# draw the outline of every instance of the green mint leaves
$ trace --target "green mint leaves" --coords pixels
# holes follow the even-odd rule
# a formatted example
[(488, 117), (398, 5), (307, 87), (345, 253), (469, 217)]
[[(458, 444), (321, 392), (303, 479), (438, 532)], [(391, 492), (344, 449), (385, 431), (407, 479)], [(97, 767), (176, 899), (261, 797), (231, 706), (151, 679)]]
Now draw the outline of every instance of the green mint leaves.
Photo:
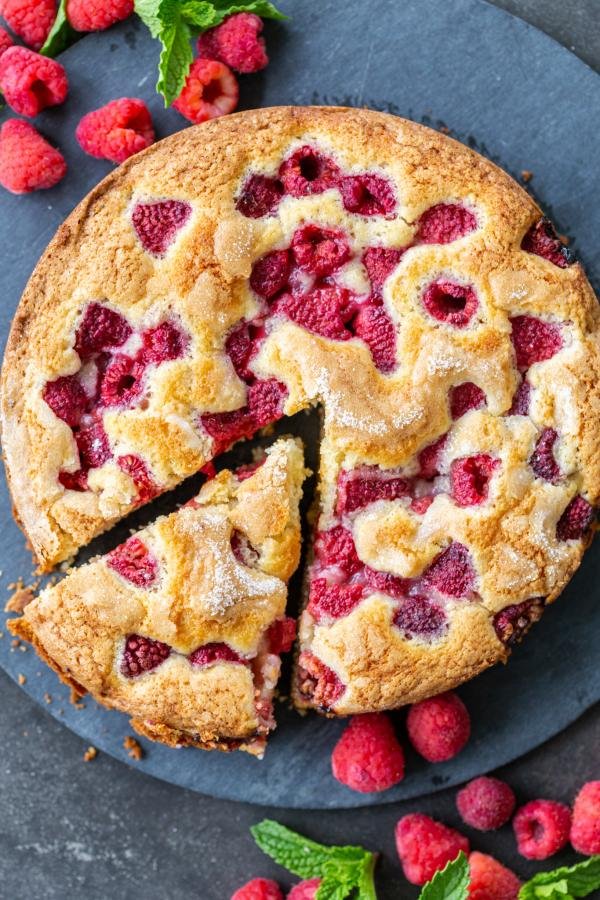
[(39, 53), (50, 57), (54, 57), (71, 45), (80, 35), (71, 27), (68, 21), (66, 13), (66, 0), (60, 0), (55, 21)]
[(251, 832), (258, 846), (276, 862), (302, 879), (322, 878), (315, 900), (345, 900), (352, 897), (358, 900), (376, 900), (373, 876), (376, 856), (361, 847), (349, 846), (339, 847), (322, 845), (312, 841), (271, 820), (265, 820), (251, 828)]
[(600, 855), (596, 855), (571, 867), (562, 867), (552, 871), (539, 873), (521, 887), (519, 894), (519, 900), (572, 900), (588, 896), (600, 889)]
[(419, 896), (419, 900), (467, 900), (470, 877), (469, 865), (465, 854), (462, 850), (455, 859), (447, 864), (443, 869), (436, 872), (432, 879), (424, 885)]

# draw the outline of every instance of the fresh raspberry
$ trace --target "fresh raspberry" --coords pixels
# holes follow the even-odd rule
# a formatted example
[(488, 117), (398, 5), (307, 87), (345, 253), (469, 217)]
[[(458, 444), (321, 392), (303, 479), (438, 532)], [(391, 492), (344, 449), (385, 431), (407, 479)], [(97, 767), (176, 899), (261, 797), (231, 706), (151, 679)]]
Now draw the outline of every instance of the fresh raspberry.
[(517, 365), (519, 369), (524, 370), (536, 362), (544, 361), (554, 356), (562, 348), (563, 343), (559, 328), (556, 324), (544, 321), (536, 317), (528, 316), (518, 316), (511, 319), (512, 331), (512, 339), (515, 350)]
[(14, 42), (12, 38), (9, 34), (5, 29), (0, 27), (0, 56), (10, 47), (14, 46)]
[(189, 339), (173, 322), (166, 321), (149, 329), (142, 334), (143, 345), (138, 359), (144, 364), (156, 364), (177, 359), (184, 355), (189, 344)]
[(68, 90), (67, 76), (64, 67), (56, 61), (21, 46), (15, 46), (6, 50), (0, 57), (0, 88), (8, 105), (18, 114), (29, 117), (35, 117), (45, 108), (63, 103), (67, 96)]
[(272, 623), (267, 632), (268, 643), (270, 652), (276, 655), (290, 651), (294, 643), (296, 637), (297, 627), (295, 619), (286, 616)]
[(468, 892), (469, 900), (517, 900), (521, 882), (513, 872), (498, 862), (494, 857), (473, 850), (469, 856), (470, 882)]
[(273, 215), (276, 211), (284, 192), (283, 184), (280, 180), (262, 175), (256, 174), (249, 177), (243, 185), (239, 196), (236, 202), (236, 209), (243, 215), (250, 218), (259, 218), (269, 215)]
[(363, 175), (347, 176), (342, 178), (340, 184), (340, 190), (344, 207), (348, 212), (364, 216), (383, 216), (388, 219), (393, 218), (396, 207), (396, 198), (391, 183), (386, 179), (377, 175), (367, 173)]
[(431, 639), (441, 637), (447, 630), (449, 624), (444, 609), (422, 595), (408, 596), (394, 614), (393, 621), (394, 625), (402, 632), (404, 637), (409, 640), (415, 637)]
[(328, 189), (337, 187), (340, 179), (340, 171), (338, 166), (328, 157), (306, 144), (297, 150), (281, 164), (279, 171), (279, 177), (286, 193), (294, 197), (301, 197), (321, 193)]
[(508, 412), (508, 415), (528, 415), (531, 395), (531, 385), (527, 380), (523, 379), (514, 396), (511, 407)]
[(375, 570), (366, 565), (363, 569), (363, 576), (366, 584), (371, 590), (386, 594), (396, 599), (404, 598), (407, 594), (410, 586), (410, 581), (401, 577), (395, 576), (390, 573)]
[(310, 584), (310, 597), (307, 609), (317, 623), (327, 619), (338, 619), (349, 615), (362, 599), (364, 591), (361, 584), (339, 584), (335, 583), (329, 584), (324, 578), (316, 578)]
[(592, 781), (583, 785), (574, 802), (572, 824), (570, 834), (570, 840), (573, 847), (577, 852), (587, 855), (600, 854), (600, 781)]
[(396, 366), (396, 330), (392, 321), (385, 309), (377, 306), (364, 306), (352, 321), (352, 326), (355, 336), (363, 340), (368, 346), (377, 369), (384, 373), (390, 373)]
[(58, 150), (51, 146), (31, 124), (18, 119), (8, 119), (0, 129), (0, 184), (15, 195), (53, 187), (64, 177), (67, 167), (64, 157)]
[(117, 312), (101, 304), (93, 302), (87, 306), (85, 313), (76, 333), (75, 349), (82, 361), (86, 361), (95, 354), (122, 346), (130, 337), (132, 330), (125, 318)]
[(107, 565), (123, 577), (138, 587), (143, 588), (149, 588), (154, 584), (158, 576), (158, 562), (150, 552), (146, 545), (137, 536), (132, 536), (124, 543), (108, 554)]
[(517, 842), (517, 847), (520, 854), (528, 859), (542, 860), (554, 855), (566, 845), (569, 839), (571, 824), (571, 812), (568, 806), (556, 801), (540, 799), (531, 801), (520, 808), (513, 819), (513, 828)]
[(315, 554), (322, 567), (338, 567), (345, 575), (350, 576), (362, 568), (362, 563), (358, 557), (351, 532), (342, 526), (337, 526), (332, 529), (318, 534), (315, 543)]
[(478, 306), (478, 301), (475, 292), (471, 286), (463, 285), (440, 279), (430, 284), (425, 290), (423, 297), (423, 304), (430, 315), (437, 320), (462, 329), (467, 326), (475, 313)]
[(308, 651), (304, 651), (299, 657), (298, 666), (298, 687), (300, 694), (325, 710), (332, 708), (345, 691), (345, 687), (335, 673), (317, 657)]
[(231, 900), (283, 900), (283, 895), (279, 887), (274, 881), (262, 878), (257, 878), (250, 881), (240, 888), (232, 895)]
[(556, 535), (558, 539), (563, 541), (580, 539), (584, 537), (594, 522), (595, 514), (594, 508), (579, 494), (569, 503), (560, 518), (557, 524)]
[(362, 466), (350, 471), (342, 471), (338, 479), (338, 489), (336, 507), (337, 515), (349, 514), (379, 500), (393, 500), (409, 495), (410, 485), (407, 479), (397, 474), (392, 470), (387, 471), (375, 466)]
[(117, 406), (126, 407), (131, 405), (142, 393), (146, 368), (143, 362), (122, 354), (117, 354), (107, 367), (102, 379), (100, 391), (102, 403), (106, 406)]
[(390, 719), (384, 713), (353, 716), (333, 750), (331, 760), (333, 777), (351, 789), (361, 793), (370, 793), (384, 791), (399, 783), (404, 778), (404, 753), (398, 741)]
[(423, 814), (414, 813), (405, 816), (398, 821), (395, 831), (396, 844), (405, 877), (413, 884), (421, 885), (430, 880), (437, 871), (445, 867), (447, 863), (455, 859), (461, 851), (469, 854), (469, 840), (457, 831)]
[(56, 17), (57, 0), (0, 0), (0, 12), (13, 32), (19, 37), (33, 50), (38, 51), (45, 42)]
[(188, 120), (196, 124), (234, 112), (238, 102), (239, 87), (235, 76), (226, 65), (218, 61), (197, 57), (192, 64), (184, 86), (179, 96), (173, 103), (173, 107)]
[(303, 881), (292, 887), (287, 896), (287, 900), (315, 900), (317, 891), (321, 883), (321, 879), (317, 878)]
[(122, 471), (129, 475), (133, 480), (138, 492), (138, 496), (137, 500), (138, 504), (146, 503), (158, 495), (159, 489), (144, 461), (139, 457), (133, 454), (129, 454), (118, 457), (117, 462)]
[(561, 474), (560, 468), (553, 454), (554, 445), (558, 437), (557, 432), (551, 428), (544, 428), (538, 438), (532, 455), (529, 460), (529, 462), (536, 476), (549, 482), (555, 485), (560, 480)]
[(230, 541), (232, 551), (236, 559), (243, 565), (250, 568), (255, 567), (259, 559), (259, 553), (252, 544), (247, 536), (237, 529), (233, 529), (231, 536)]
[(468, 549), (458, 542), (452, 542), (449, 547), (437, 556), (423, 575), (424, 582), (447, 596), (456, 597), (467, 597), (473, 589), (475, 580), (475, 573)]
[(431, 480), (440, 474), (440, 461), (441, 455), (447, 442), (447, 434), (444, 434), (435, 441), (421, 450), (418, 455), (419, 469), (419, 476), (425, 479)]
[(171, 648), (165, 643), (136, 634), (129, 634), (126, 639), (120, 667), (121, 674), (129, 678), (133, 678), (155, 669), (160, 665), (170, 656)]
[(384, 283), (400, 261), (403, 254), (404, 250), (396, 248), (386, 247), (368, 247), (364, 252), (362, 258), (362, 262), (365, 268), (371, 284), (372, 293), (374, 297), (380, 299), (382, 295), (382, 291)]
[(486, 454), (477, 454), (473, 456), (457, 459), (452, 462), (450, 470), (451, 494), (454, 501), (458, 506), (465, 507), (482, 504), (488, 497), (489, 482), (494, 471), (499, 466), (499, 461)]
[(540, 256), (561, 268), (565, 268), (574, 262), (572, 254), (568, 248), (562, 243), (549, 219), (544, 217), (532, 226), (524, 237), (521, 246), (524, 251)]
[(87, 471), (92, 468), (97, 468), (104, 464), (112, 455), (107, 434), (106, 433), (101, 420), (93, 422), (85, 427), (80, 428), (75, 435), (76, 442), (79, 454), (80, 464), (83, 471)]
[(220, 662), (227, 662), (244, 664), (246, 662), (230, 647), (224, 643), (208, 643), (198, 648), (188, 655), (188, 659), (191, 664), (200, 667), (205, 667)]
[(474, 214), (463, 206), (456, 204), (447, 204), (441, 203), (430, 208), (422, 214), (417, 224), (417, 231), (415, 237), (415, 244), (445, 244), (450, 243), (464, 236), (477, 228), (477, 220)]
[(83, 150), (91, 156), (120, 164), (133, 155), (154, 143), (155, 135), (150, 113), (144, 101), (134, 98), (119, 98), (98, 109), (92, 111), (83, 116), (76, 129), (76, 138)]
[(291, 269), (290, 255), (288, 250), (275, 250), (262, 257), (254, 264), (250, 278), (250, 285), (257, 294), (264, 299), (269, 300), (286, 287)]
[(76, 31), (89, 32), (104, 30), (110, 27), (114, 24), (127, 18), (134, 12), (134, 0), (67, 0), (67, 16), (69, 23)]
[(470, 735), (470, 718), (467, 708), (457, 695), (452, 692), (447, 692), (412, 705), (407, 716), (407, 729), (410, 740), (417, 752), (427, 760), (434, 763), (446, 761), (457, 755), (465, 747)]
[(457, 419), (464, 415), (467, 411), (478, 409), (486, 404), (486, 396), (483, 390), (478, 386), (471, 382), (465, 382), (452, 388), (449, 393), (450, 412), (453, 420)]
[(483, 776), (474, 779), (458, 792), (456, 800), (457, 807), (463, 821), (468, 825), (479, 830), (485, 831), (498, 829), (510, 820), (516, 804), (516, 798), (510, 786), (497, 778)]
[(82, 385), (76, 375), (61, 376), (53, 381), (46, 383), (43, 392), (43, 399), (55, 414), (59, 418), (72, 427), (78, 425), (88, 403), (88, 398)]
[(293, 235), (291, 247), (296, 264), (304, 271), (319, 277), (324, 277), (330, 275), (342, 266), (350, 257), (350, 248), (346, 238), (341, 230), (324, 228), (313, 224), (307, 224), (298, 229)]
[(519, 642), (533, 624), (539, 621), (543, 612), (544, 604), (544, 598), (534, 598), (520, 603), (507, 606), (495, 615), (493, 625), (499, 640), (510, 646)]
[(162, 256), (173, 242), (179, 230), (187, 223), (192, 211), (191, 205), (187, 202), (174, 200), (167, 200), (148, 203), (136, 203), (132, 215), (132, 225), (144, 249), (153, 255)]
[(201, 57), (218, 60), (237, 72), (245, 74), (255, 72), (265, 68), (268, 63), (264, 38), (260, 36), (263, 29), (263, 23), (259, 16), (242, 12), (227, 17), (220, 25), (201, 34), (198, 40), (198, 52)]

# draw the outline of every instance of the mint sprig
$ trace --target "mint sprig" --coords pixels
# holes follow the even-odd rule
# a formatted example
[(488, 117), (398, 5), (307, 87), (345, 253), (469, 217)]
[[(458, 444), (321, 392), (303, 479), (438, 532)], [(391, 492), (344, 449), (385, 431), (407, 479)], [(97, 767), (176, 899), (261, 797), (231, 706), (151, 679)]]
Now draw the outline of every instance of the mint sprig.
[(78, 39), (81, 35), (72, 28), (68, 21), (66, 11), (66, 0), (60, 0), (55, 20), (51, 29), (40, 51), (41, 54), (50, 57), (55, 57)]
[(375, 855), (359, 846), (326, 846), (312, 841), (272, 820), (264, 820), (250, 829), (258, 846), (277, 863), (303, 879), (320, 878), (321, 882), (316, 895), (316, 900), (347, 900), (350, 896), (359, 900), (376, 900), (374, 877)]
[(572, 900), (588, 896), (600, 889), (600, 855), (596, 855), (571, 867), (563, 867), (547, 872), (538, 873), (521, 887), (519, 894), (519, 900)]
[(444, 869), (437, 871), (431, 880), (424, 885), (419, 896), (419, 900), (467, 900), (470, 880), (470, 873), (468, 861), (464, 852), (460, 851), (455, 859), (447, 863)]

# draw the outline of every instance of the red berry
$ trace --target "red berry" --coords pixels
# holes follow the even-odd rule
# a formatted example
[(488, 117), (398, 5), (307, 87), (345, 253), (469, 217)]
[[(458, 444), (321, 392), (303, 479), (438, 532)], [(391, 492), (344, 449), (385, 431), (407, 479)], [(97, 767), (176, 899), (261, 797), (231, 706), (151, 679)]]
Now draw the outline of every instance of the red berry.
[(328, 157), (306, 144), (297, 150), (281, 164), (279, 171), (279, 177), (286, 193), (294, 197), (301, 197), (319, 193), (338, 186), (340, 175), (339, 167)]
[(521, 882), (513, 872), (498, 862), (494, 857), (473, 850), (469, 856), (470, 881), (468, 894), (469, 900), (517, 900)]
[(121, 674), (129, 678), (133, 678), (155, 669), (167, 659), (171, 652), (171, 648), (163, 642), (135, 634), (130, 634), (126, 639), (120, 667)]
[(21, 38), (23, 42), (36, 51), (42, 48), (56, 18), (57, 6), (56, 0), (3, 0), (0, 4), (0, 12), (13, 32)]
[(158, 576), (158, 562), (150, 552), (145, 544), (137, 536), (133, 536), (124, 543), (107, 555), (106, 564), (124, 578), (141, 588), (149, 588), (154, 584)]
[(565, 805), (554, 800), (532, 800), (518, 810), (513, 820), (513, 828), (517, 841), (519, 853), (528, 859), (542, 860), (551, 856), (563, 848), (568, 843), (571, 824), (571, 810)]
[(269, 652), (278, 655), (284, 652), (290, 652), (295, 640), (297, 628), (295, 618), (287, 617), (274, 621), (269, 628), (267, 633)]
[(178, 232), (187, 222), (193, 210), (188, 202), (173, 200), (165, 200), (148, 203), (136, 203), (132, 215), (132, 225), (145, 250), (154, 255), (162, 256), (173, 242)]
[(43, 391), (43, 399), (55, 414), (59, 418), (66, 422), (71, 427), (78, 425), (88, 403), (88, 398), (82, 385), (76, 375), (61, 376), (52, 382), (47, 382)]
[(145, 462), (139, 457), (133, 454), (118, 456), (117, 463), (122, 471), (129, 475), (133, 480), (138, 492), (138, 503), (141, 504), (145, 503), (157, 496), (160, 490), (153, 478)]
[(361, 584), (329, 584), (324, 578), (316, 578), (310, 584), (310, 597), (307, 609), (318, 624), (323, 620), (341, 618), (346, 616), (360, 603), (364, 592)]
[(348, 212), (365, 216), (383, 216), (387, 218), (392, 218), (396, 208), (396, 199), (393, 187), (388, 180), (380, 176), (368, 173), (363, 175), (346, 176), (341, 179), (340, 190), (344, 207)]
[(366, 566), (363, 569), (363, 576), (367, 585), (371, 590), (387, 594), (397, 599), (405, 597), (410, 586), (410, 581), (386, 572), (378, 571)]
[(531, 391), (531, 386), (529, 382), (523, 379), (514, 396), (511, 407), (508, 412), (508, 415), (527, 415), (529, 410)]
[(0, 27), (0, 56), (8, 49), (14, 45), (13, 39), (5, 29)]
[(458, 792), (456, 800), (457, 807), (463, 821), (472, 827), (482, 831), (495, 830), (505, 824), (511, 817), (515, 807), (516, 801), (514, 793), (508, 784), (496, 778), (483, 776), (471, 781)]
[(555, 485), (560, 480), (561, 474), (560, 468), (553, 454), (554, 445), (558, 437), (557, 432), (551, 428), (544, 428), (538, 438), (536, 442), (534, 450), (529, 462), (536, 476), (549, 482)]
[(76, 333), (75, 350), (84, 362), (96, 353), (123, 346), (132, 333), (131, 327), (123, 316), (114, 310), (101, 304), (93, 302), (87, 306), (85, 313)]
[(552, 357), (562, 348), (563, 344), (559, 326), (532, 316), (516, 316), (510, 320), (512, 327), (512, 339), (515, 350), (517, 365), (519, 369), (524, 370), (536, 362), (544, 361)]
[(262, 257), (254, 264), (250, 278), (250, 285), (257, 294), (264, 299), (269, 300), (286, 287), (291, 269), (290, 253), (286, 250), (275, 250)]
[(105, 431), (101, 419), (87, 426), (79, 429), (75, 434), (75, 438), (79, 454), (81, 468), (85, 472), (92, 468), (97, 468), (104, 464), (112, 455), (109, 443), (108, 437)]
[(440, 474), (439, 468), (441, 455), (447, 441), (447, 434), (444, 434), (435, 441), (421, 450), (418, 455), (419, 468), (419, 476), (425, 479), (431, 480)]
[(268, 215), (273, 215), (276, 211), (284, 192), (283, 184), (277, 179), (257, 174), (249, 177), (244, 184), (236, 202), (236, 208), (242, 215), (252, 218), (258, 218)]
[(322, 879), (316, 878), (303, 881), (292, 887), (287, 896), (287, 900), (315, 900), (318, 887), (319, 887)]
[(119, 98), (98, 109), (92, 111), (83, 116), (76, 129), (76, 137), (83, 150), (95, 158), (102, 158), (118, 164), (123, 162), (131, 156), (154, 143), (155, 135), (150, 113), (144, 101), (134, 98)]
[(454, 241), (464, 236), (477, 228), (477, 220), (474, 214), (463, 206), (456, 204), (447, 204), (441, 203), (430, 208), (422, 214), (417, 224), (417, 232), (415, 238), (415, 243), (428, 244), (446, 244)]
[(198, 648), (188, 655), (188, 659), (192, 665), (203, 667), (219, 662), (244, 663), (245, 661), (230, 647), (224, 643), (208, 643)]
[(59, 483), (66, 489), (81, 492), (87, 490), (88, 485), (87, 476), (87, 472), (83, 470), (79, 470), (73, 473), (64, 471), (60, 471), (58, 477)]
[(254, 337), (255, 327), (250, 323), (243, 321), (231, 331), (226, 340), (225, 347), (226, 351), (232, 362), (236, 374), (243, 380), (250, 383), (255, 377), (249, 366), (258, 349), (258, 345)]
[(287, 388), (281, 383), (272, 378), (267, 380), (258, 380), (248, 389), (248, 408), (253, 420), (255, 429), (262, 428), (283, 416), (282, 406), (287, 394)]
[(392, 321), (384, 307), (372, 306), (364, 306), (358, 313), (352, 323), (352, 328), (356, 337), (360, 338), (368, 345), (376, 367), (380, 372), (389, 373), (396, 367), (396, 330)]
[(354, 296), (350, 291), (335, 284), (321, 284), (305, 294), (284, 293), (273, 304), (271, 311), (273, 316), (284, 315), (300, 326), (314, 333), (333, 340), (348, 340), (353, 336), (346, 327), (346, 323), (350, 317), (350, 312)]
[(363, 793), (384, 791), (399, 783), (404, 778), (404, 755), (389, 718), (384, 714), (367, 714), (353, 717), (334, 748), (331, 759), (333, 776), (340, 782), (353, 790)]
[(372, 293), (375, 298), (381, 298), (383, 286), (389, 276), (398, 264), (403, 254), (404, 250), (396, 248), (386, 247), (368, 247), (363, 254), (362, 261), (365, 268), (371, 284)]
[(451, 490), (451, 496), (457, 505), (463, 507), (478, 505), (485, 501), (488, 495), (489, 482), (495, 469), (499, 466), (499, 461), (486, 454), (478, 454), (473, 456), (457, 459), (452, 462), (450, 470)]
[(145, 364), (156, 364), (177, 359), (185, 355), (190, 339), (172, 322), (167, 321), (145, 331), (142, 335), (143, 345), (139, 357), (140, 361)]
[(414, 637), (426, 639), (439, 638), (447, 631), (448, 621), (444, 609), (426, 597), (418, 595), (407, 596), (394, 614), (393, 621), (394, 625), (402, 632), (405, 639), (409, 640)]
[(198, 40), (198, 52), (200, 56), (221, 61), (234, 70), (244, 74), (256, 72), (266, 67), (268, 63), (264, 39), (260, 36), (263, 29), (263, 23), (259, 16), (242, 12), (227, 17), (220, 25), (201, 34)]
[(410, 740), (417, 752), (427, 760), (434, 763), (446, 761), (457, 755), (465, 747), (470, 735), (470, 718), (467, 708), (456, 694), (448, 692), (425, 700), (412, 706), (407, 717), (407, 729)]
[(193, 62), (183, 88), (178, 98), (173, 102), (173, 107), (188, 120), (197, 124), (233, 112), (238, 103), (239, 87), (235, 76), (226, 65), (217, 61), (198, 57)]
[(393, 470), (385, 470), (375, 466), (362, 466), (350, 471), (342, 471), (338, 479), (338, 489), (336, 507), (336, 514), (341, 515), (348, 514), (380, 500), (394, 500), (409, 494), (410, 485), (407, 479), (399, 475)]
[(123, 354), (117, 354), (107, 367), (102, 378), (100, 390), (102, 403), (106, 406), (117, 406), (126, 407), (132, 405), (142, 392), (144, 385), (145, 367), (144, 363)]
[(327, 710), (334, 707), (336, 702), (340, 699), (345, 690), (344, 686), (337, 675), (324, 663), (312, 653), (305, 651), (299, 656), (298, 667), (298, 682), (299, 692), (306, 698), (311, 700), (315, 705)]
[(461, 851), (469, 854), (469, 840), (457, 831), (423, 814), (414, 813), (405, 816), (398, 821), (395, 832), (397, 850), (405, 876), (411, 883), (421, 885), (430, 880), (437, 871), (445, 867), (447, 863), (455, 859)]
[(574, 261), (571, 253), (568, 248), (562, 243), (549, 219), (544, 217), (532, 226), (524, 237), (521, 246), (523, 250), (541, 256), (561, 268), (565, 268)]
[(360, 570), (363, 564), (358, 557), (351, 532), (341, 526), (337, 526), (332, 529), (318, 534), (315, 543), (315, 553), (321, 567), (338, 567), (345, 575), (349, 576)]
[(279, 887), (274, 881), (262, 878), (257, 878), (250, 881), (240, 888), (232, 895), (231, 900), (283, 900), (283, 895)]
[(449, 547), (437, 556), (423, 575), (424, 583), (444, 594), (453, 597), (467, 597), (474, 588), (475, 572), (473, 568), (469, 552), (465, 546), (457, 542), (452, 542)]
[(449, 393), (449, 399), (451, 415), (454, 421), (459, 418), (467, 412), (473, 409), (478, 409), (486, 404), (486, 396), (483, 390), (475, 384), (471, 382), (465, 382), (452, 388)]
[(301, 270), (319, 277), (324, 277), (330, 275), (342, 266), (351, 257), (350, 248), (346, 238), (341, 230), (324, 228), (313, 224), (307, 224), (298, 229), (293, 235), (291, 247), (295, 262)]
[(533, 624), (539, 620), (543, 612), (544, 598), (534, 598), (526, 601), (508, 606), (496, 614), (493, 624), (499, 640), (509, 646), (519, 642)]
[(475, 292), (471, 286), (463, 285), (441, 279), (434, 282), (427, 287), (423, 295), (423, 304), (430, 315), (436, 319), (458, 328), (463, 328), (467, 326), (475, 313), (478, 306), (478, 301)]
[(64, 177), (67, 167), (65, 160), (61, 153), (49, 144), (31, 124), (20, 120), (8, 119), (0, 129), (0, 185), (15, 194), (22, 194), (53, 187)]
[(592, 781), (583, 785), (574, 802), (572, 824), (570, 834), (570, 840), (573, 847), (577, 852), (587, 855), (600, 854), (600, 781)]
[(557, 524), (556, 534), (558, 539), (563, 541), (580, 539), (584, 537), (594, 522), (595, 512), (593, 507), (582, 496), (578, 495), (569, 503), (560, 518)]
[(0, 88), (8, 105), (17, 113), (29, 117), (35, 117), (45, 108), (63, 103), (67, 96), (68, 90), (67, 76), (64, 67), (56, 61), (21, 46), (13, 46), (0, 55)]
[(134, 12), (134, 0), (67, 0), (67, 17), (70, 25), (76, 30), (82, 32), (92, 32), (106, 29), (114, 24), (127, 18)]

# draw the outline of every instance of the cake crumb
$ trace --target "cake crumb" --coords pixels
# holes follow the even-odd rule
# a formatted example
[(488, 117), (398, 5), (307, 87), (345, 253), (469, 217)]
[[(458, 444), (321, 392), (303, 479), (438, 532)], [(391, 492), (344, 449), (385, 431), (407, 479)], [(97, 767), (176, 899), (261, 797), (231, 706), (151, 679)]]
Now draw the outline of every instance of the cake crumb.
[(129, 735), (124, 738), (123, 745), (124, 749), (127, 750), (129, 757), (137, 761), (141, 760), (144, 755), (143, 749), (136, 739)]
[(570, 237), (564, 234), (559, 234), (558, 236), (560, 241), (563, 245), (564, 246), (568, 246), (570, 243)]
[(50, 694), (46, 692), (43, 696), (44, 701), (47, 705), (51, 704), (53, 699), (51, 695)]
[(5, 612), (22, 613), (27, 605), (34, 599), (34, 593), (40, 583), (36, 582), (30, 585), (24, 585), (23, 581), (20, 577), (17, 582), (10, 583), (8, 587), (13, 593), (9, 598), (5, 606)]
[(533, 177), (534, 173), (532, 171), (528, 170), (522, 170), (520, 174), (521, 174), (521, 178), (524, 183), (529, 183)]
[(87, 762), (94, 760), (98, 756), (98, 751), (95, 747), (91, 746), (84, 752), (83, 757), (84, 761)]
[(17, 681), (20, 686), (23, 686), (26, 682), (27, 680), (25, 675), (21, 673), (19, 673), (17, 677)]
[(11, 640), (11, 648), (14, 649), (18, 648), (20, 646), (20, 642), (19, 639), (15, 638)]

